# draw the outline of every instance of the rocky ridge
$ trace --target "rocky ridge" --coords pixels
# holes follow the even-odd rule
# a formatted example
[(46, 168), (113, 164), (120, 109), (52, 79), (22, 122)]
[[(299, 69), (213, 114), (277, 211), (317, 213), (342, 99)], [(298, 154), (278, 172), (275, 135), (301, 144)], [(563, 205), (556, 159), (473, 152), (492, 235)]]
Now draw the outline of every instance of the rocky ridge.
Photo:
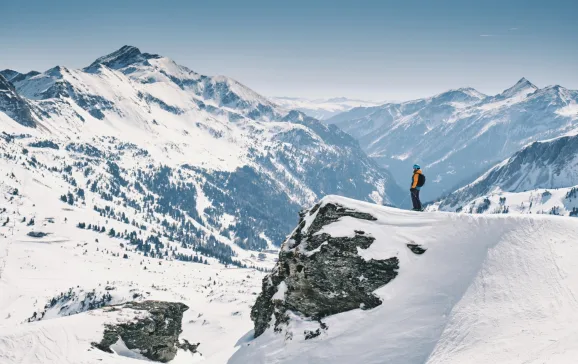
[(376, 239), (362, 231), (356, 230), (354, 236), (344, 237), (334, 237), (323, 231), (324, 227), (344, 218), (373, 221), (377, 219), (370, 214), (356, 211), (335, 203), (319, 203), (309, 210), (301, 212), (298, 226), (282, 246), (278, 262), (271, 274), (264, 278), (262, 290), (251, 312), (251, 317), (255, 325), (255, 337), (261, 336), (272, 323), (276, 332), (283, 332), (283, 325), (287, 323), (291, 312), (319, 322), (320, 329), (304, 333), (306, 338), (312, 338), (319, 335), (321, 329), (328, 329), (321, 321), (324, 317), (359, 308), (366, 310), (380, 305), (383, 301), (371, 292), (395, 279), (400, 262), (397, 257), (380, 260), (364, 260), (358, 253), (359, 249), (368, 249)]
[(151, 360), (165, 363), (174, 359), (179, 348), (196, 354), (199, 343), (193, 345), (187, 341), (179, 342), (179, 336), (182, 331), (181, 325), (183, 314), (189, 308), (185, 304), (159, 301), (145, 301), (143, 302), (130, 302), (120, 306), (113, 306), (107, 310), (124, 310), (129, 309), (137, 311), (141, 315), (136, 315), (134, 321), (123, 323), (106, 325), (102, 340), (98, 343), (92, 343), (95, 347), (106, 352), (113, 353), (111, 347), (121, 339), (127, 348), (136, 352)]

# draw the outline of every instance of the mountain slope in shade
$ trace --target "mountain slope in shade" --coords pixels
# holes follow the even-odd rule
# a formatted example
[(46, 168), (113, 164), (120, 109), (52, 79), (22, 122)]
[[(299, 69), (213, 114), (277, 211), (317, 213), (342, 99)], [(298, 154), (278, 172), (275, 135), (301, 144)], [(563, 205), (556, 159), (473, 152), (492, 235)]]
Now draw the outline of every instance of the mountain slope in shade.
[(39, 116), (35, 115), (34, 108), (28, 101), (18, 95), (13, 84), (2, 75), (0, 75), (0, 110), (21, 125), (28, 127), (36, 127), (36, 120)]
[[(573, 363), (578, 353), (576, 345), (578, 267), (575, 263), (578, 251), (574, 236), (578, 233), (578, 219), (546, 216), (477, 215), (402, 211), (328, 195), (313, 208), (302, 215), (303, 221), (297, 229), (300, 233), (287, 240), (282, 247), (286, 259), (279, 262), (271, 274), (264, 279), (263, 286), (272, 289), (266, 293), (274, 308), (283, 308), (285, 302), (306, 291), (307, 300), (325, 307), (337, 305), (345, 295), (360, 296), (354, 292), (321, 292), (308, 285), (308, 271), (298, 268), (302, 262), (334, 256), (339, 251), (348, 257), (349, 266), (319, 265), (318, 269), (325, 272), (333, 287), (365, 287), (366, 282), (379, 278), (371, 275), (351, 276), (337, 274), (362, 265), (373, 266), (374, 272), (379, 269), (379, 262), (397, 260), (397, 276), (374, 291), (373, 309), (364, 309), (364, 305), (317, 319), (302, 312), (274, 311), (269, 328), (259, 337), (241, 343), (241, 349), (233, 355), (230, 364), (251, 363), (283, 364), (296, 363), (438, 364), (459, 363)], [(348, 250), (344, 243), (363, 243), (367, 247)], [(348, 216), (336, 219), (335, 210)], [(323, 240), (314, 240), (315, 236), (323, 236)]]
[[(354, 139), (334, 126), (327, 126), (299, 112), (286, 110), (234, 80), (223, 76), (211, 77), (200, 75), (164, 57), (140, 52), (136, 47), (127, 46), (100, 58), (81, 71), (58, 66), (43, 73), (12, 77), (18, 99), (39, 112), (30, 115), (38, 127), (34, 131), (14, 119), (8, 106), (0, 109), (1, 128), (10, 133), (2, 143), (14, 154), (25, 148), (31, 153), (22, 157), (29, 159), (40, 174), (73, 174), (74, 178), (65, 177), (73, 191), (83, 188), (95, 194), (99, 208), (130, 196), (133, 200), (127, 212), (143, 215), (152, 214), (161, 224), (169, 213), (175, 224), (190, 223), (197, 229), (211, 231), (210, 236), (225, 244), (234, 243), (246, 249), (265, 249), (282, 240), (292, 227), (296, 210), (328, 193), (336, 193), (386, 204), (398, 204), (402, 194), (389, 174), (365, 155)], [(205, 241), (189, 231), (191, 241)], [(42, 159), (44, 163), (33, 163), (32, 158)]]
[(411, 173), (411, 164), (418, 162), (428, 177), (428, 184), (423, 193), (425, 199), (434, 199), (453, 190), (456, 185), (460, 185), (517, 151), (530, 142), (557, 137), (573, 131), (578, 127), (578, 92), (558, 86), (551, 86), (539, 89), (524, 78), (514, 86), (495, 96), (487, 96), (469, 88), (449, 91), (429, 98), (401, 103), (392, 103), (370, 108), (358, 108), (331, 118), (326, 122), (336, 125), (356, 138), (367, 153), (382, 165), (388, 167), (399, 182)]
[(359, 107), (369, 107), (378, 105), (381, 103), (359, 100), (345, 98), (315, 99), (284, 97), (274, 97), (270, 99), (277, 104), (287, 109), (297, 110), (302, 112), (311, 117), (321, 120), (325, 120), (346, 111)]
[[(506, 197), (516, 193), (532, 191), (523, 195), (549, 195), (544, 189), (567, 189), (578, 184), (578, 135), (572, 135), (545, 141), (535, 142), (529, 145), (509, 158), (493, 167), (473, 182), (455, 191), (436, 204), (440, 209), (452, 211), (458, 209), (463, 209), (469, 206), (475, 210), (484, 210), (477, 207), (489, 196), (495, 196)], [(574, 206), (568, 205), (562, 211), (571, 211)], [(568, 191), (561, 191), (563, 198)], [(541, 188), (542, 191), (533, 191)], [(550, 200), (549, 196), (544, 200)], [(480, 202), (476, 204), (474, 200)]]
[(1, 71), (0, 72), (0, 76), (2, 76), (8, 81), (10, 81), (15, 77), (20, 75), (20, 73), (16, 71), (8, 69), (6, 69)]

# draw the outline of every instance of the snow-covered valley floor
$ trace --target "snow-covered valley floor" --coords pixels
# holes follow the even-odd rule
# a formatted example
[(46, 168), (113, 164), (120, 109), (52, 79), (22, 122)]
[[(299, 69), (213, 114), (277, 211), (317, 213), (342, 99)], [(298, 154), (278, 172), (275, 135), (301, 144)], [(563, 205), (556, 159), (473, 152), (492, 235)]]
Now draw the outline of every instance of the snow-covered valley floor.
[[(79, 222), (84, 221), (106, 225), (122, 232), (128, 225), (100, 216), (88, 206), (71, 206), (58, 200), (61, 184), (50, 175), (12, 165), (1, 165), (3, 179), (0, 185), (0, 326), (0, 364), (72, 363), (136, 363), (135, 359), (126, 357), (132, 352), (118, 349), (119, 355), (105, 353), (91, 347), (91, 342), (99, 342), (102, 337), (105, 323), (124, 322), (132, 318), (123, 316), (123, 312), (87, 311), (89, 304), (113, 305), (131, 301), (156, 300), (185, 303), (189, 308), (184, 314), (181, 338), (201, 344), (194, 358), (189, 352), (180, 351), (172, 363), (189, 363), (193, 360), (202, 360), (207, 363), (224, 363), (231, 355), (239, 338), (252, 329), (249, 311), (260, 288), (263, 273), (252, 269), (225, 268), (214, 259), (203, 257), (210, 265), (149, 257), (129, 246), (126, 240), (103, 233), (76, 227)], [(175, 241), (174, 248), (182, 252), (196, 254), (191, 250), (183, 249)], [(28, 232), (41, 232), (48, 235), (40, 237), (29, 236)], [(12, 172), (17, 177), (8, 178)]]

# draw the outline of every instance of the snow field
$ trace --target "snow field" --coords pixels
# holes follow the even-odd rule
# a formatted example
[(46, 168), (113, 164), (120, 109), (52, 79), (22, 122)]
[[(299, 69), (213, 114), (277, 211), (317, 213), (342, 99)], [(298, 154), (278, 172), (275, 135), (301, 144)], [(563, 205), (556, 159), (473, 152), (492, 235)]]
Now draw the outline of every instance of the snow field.
[[(268, 331), (254, 341), (244, 345), (233, 357), (230, 363), (363, 363), (462, 363), (466, 362), (533, 363), (574, 363), (576, 358), (575, 329), (578, 320), (577, 299), (578, 267), (574, 264), (578, 251), (575, 238), (578, 233), (578, 221), (572, 218), (543, 216), (475, 215), (444, 213), (418, 213), (377, 206), (330, 195), (322, 203), (335, 203), (374, 215), (378, 221), (359, 220), (347, 217), (327, 226), (321, 231), (334, 236), (352, 236), (355, 230), (362, 230), (377, 240), (367, 249), (358, 253), (365, 259), (384, 259), (396, 256), (400, 262), (399, 274), (393, 281), (374, 292), (384, 301), (382, 305), (368, 311), (354, 310), (322, 319), (329, 329), (318, 338), (305, 341), (301, 333), (307, 326), (307, 320), (295, 317), (287, 330), (294, 332), (293, 340), (285, 340), (285, 336)], [(407, 248), (408, 243), (420, 244), (428, 250), (422, 255), (416, 255)]]

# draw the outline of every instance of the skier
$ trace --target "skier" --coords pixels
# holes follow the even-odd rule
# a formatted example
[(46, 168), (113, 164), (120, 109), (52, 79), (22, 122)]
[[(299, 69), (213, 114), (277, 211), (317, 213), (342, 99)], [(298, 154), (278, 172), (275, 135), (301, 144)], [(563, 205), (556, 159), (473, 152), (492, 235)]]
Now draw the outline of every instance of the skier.
[(417, 163), (413, 167), (413, 171), (412, 182), (410, 190), (412, 201), (413, 207), (413, 211), (422, 211), (422, 207), (419, 195), (421, 187), (425, 184), (425, 175), (423, 175), (420, 167)]

